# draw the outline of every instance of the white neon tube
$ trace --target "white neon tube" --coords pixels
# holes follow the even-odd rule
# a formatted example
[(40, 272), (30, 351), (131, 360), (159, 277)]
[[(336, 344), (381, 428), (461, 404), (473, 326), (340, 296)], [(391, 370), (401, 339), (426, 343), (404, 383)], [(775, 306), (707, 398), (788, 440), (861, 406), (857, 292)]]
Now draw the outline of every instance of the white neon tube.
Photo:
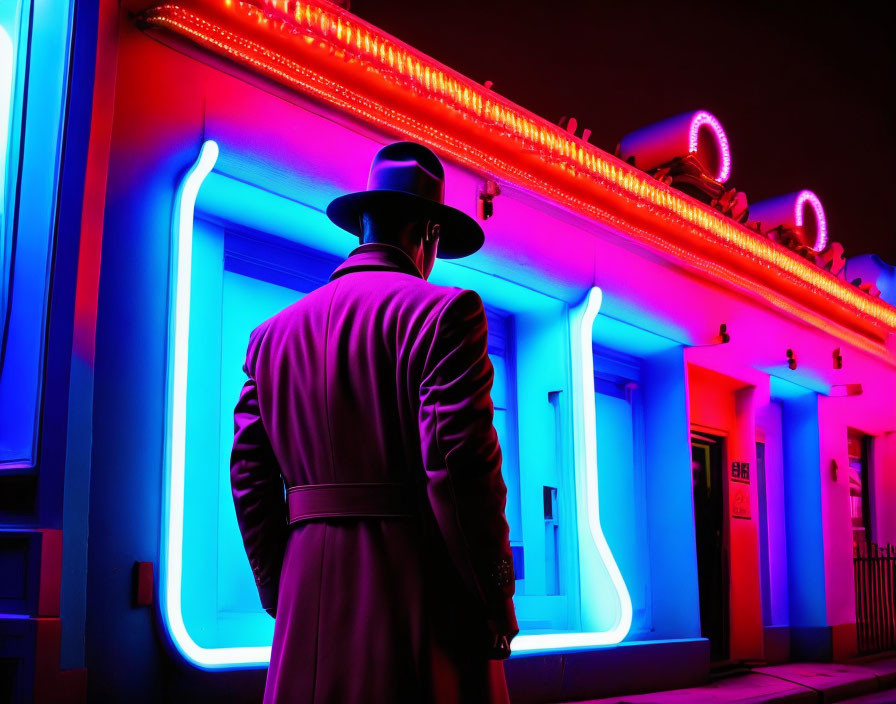
[(570, 311), (571, 358), (572, 366), (574, 435), (577, 490), (585, 493), (584, 501), (578, 504), (585, 507), (590, 536), (618, 599), (619, 611), (616, 623), (609, 630), (599, 631), (518, 636), (512, 643), (513, 652), (564, 649), (618, 644), (630, 631), (632, 620), (632, 605), (629, 593), (601, 528), (599, 512), (597, 447), (592, 340), (594, 323), (602, 301), (602, 293), (598, 287), (592, 287), (581, 304)]
[(171, 285), (170, 300), (175, 303), (169, 324), (169, 355), (165, 493), (167, 498), (163, 540), (162, 611), (173, 643), (187, 660), (200, 667), (212, 669), (251, 665), (266, 665), (270, 659), (271, 646), (208, 648), (198, 645), (189, 633), (184, 622), (182, 599), (183, 573), (183, 545), (187, 400), (188, 346), (190, 320), (191, 268), (194, 207), (200, 187), (216, 163), (219, 153), (217, 144), (210, 140), (203, 143), (197, 160), (185, 175), (175, 196), (172, 239)]

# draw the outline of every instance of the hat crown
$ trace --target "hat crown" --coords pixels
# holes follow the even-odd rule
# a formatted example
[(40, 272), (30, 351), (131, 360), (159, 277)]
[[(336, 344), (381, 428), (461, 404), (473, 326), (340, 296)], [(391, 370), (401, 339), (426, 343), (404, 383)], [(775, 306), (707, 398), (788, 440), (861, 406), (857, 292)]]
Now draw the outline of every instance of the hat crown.
[(367, 186), (367, 191), (382, 190), (402, 192), (421, 197), (439, 204), (444, 204), (444, 169), (434, 153), (422, 145), (410, 142), (399, 142), (385, 146), (379, 150), (372, 162)]
[(429, 148), (417, 143), (404, 141), (387, 145), (378, 151), (372, 162), (366, 190), (342, 195), (332, 200), (327, 207), (327, 216), (336, 226), (363, 239), (363, 215), (385, 209), (399, 216), (407, 215), (408, 220), (429, 218), (439, 224), (440, 231), (437, 257), (445, 259), (461, 258), (476, 252), (484, 243), (484, 234), (481, 227), (471, 216), (444, 203), (445, 172), (440, 160)]

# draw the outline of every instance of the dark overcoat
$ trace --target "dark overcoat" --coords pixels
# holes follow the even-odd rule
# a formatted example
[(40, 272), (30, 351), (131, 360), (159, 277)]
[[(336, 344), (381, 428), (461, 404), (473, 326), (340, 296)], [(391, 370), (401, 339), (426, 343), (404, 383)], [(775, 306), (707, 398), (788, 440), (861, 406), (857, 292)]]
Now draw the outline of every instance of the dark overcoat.
[[(235, 436), (231, 460), (231, 481), (238, 522), (263, 605), (276, 619), (264, 703), (327, 704), (425, 702), (464, 703), (508, 701), (502, 661), (486, 658), (492, 632), (517, 632), (511, 597), (514, 589), (499, 446), (490, 394), (494, 372), (487, 353), (487, 323), (481, 299), (474, 291), (429, 284), (403, 249), (371, 242), (355, 249), (324, 285), (263, 323), (251, 334), (244, 370), (248, 376), (235, 409)], [(388, 482), (408, 487), (414, 508), (411, 518), (327, 517), (306, 519), (288, 526), (283, 486)]]

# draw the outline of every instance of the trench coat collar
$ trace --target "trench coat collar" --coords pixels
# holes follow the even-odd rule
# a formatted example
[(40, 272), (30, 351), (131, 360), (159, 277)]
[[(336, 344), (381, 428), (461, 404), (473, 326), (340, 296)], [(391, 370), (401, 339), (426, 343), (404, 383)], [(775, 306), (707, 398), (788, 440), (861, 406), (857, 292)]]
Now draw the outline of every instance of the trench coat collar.
[(359, 271), (373, 271), (377, 270), (401, 272), (415, 276), (422, 279), (422, 275), (414, 262), (406, 252), (399, 247), (385, 243), (372, 242), (361, 245), (350, 252), (347, 258), (331, 275), (329, 279), (331, 281), (348, 273)]

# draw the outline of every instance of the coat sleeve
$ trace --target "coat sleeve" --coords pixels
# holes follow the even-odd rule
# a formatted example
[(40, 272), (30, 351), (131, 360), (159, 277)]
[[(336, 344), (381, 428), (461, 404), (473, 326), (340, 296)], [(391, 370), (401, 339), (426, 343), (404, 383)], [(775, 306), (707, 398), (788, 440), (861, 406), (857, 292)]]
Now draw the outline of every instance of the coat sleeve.
[(485, 311), (480, 297), (473, 291), (463, 290), (450, 299), (438, 315), (430, 347), (424, 364), (420, 392), (419, 426), (429, 501), (448, 550), (468, 587), (482, 602), (491, 628), (497, 633), (512, 636), (518, 632), (512, 599), (515, 587), (508, 526), (504, 513), (507, 489), (501, 474), (502, 455), (493, 421), (494, 409), (490, 393), (494, 375), (487, 344), (488, 335)]
[(257, 388), (254, 376), (254, 365), (263, 331), (261, 327), (252, 332), (243, 369), (248, 378), (243, 387), (234, 411), (234, 441), (230, 459), (230, 474), (232, 493), (238, 524), (263, 607), (273, 617), (276, 613), (279, 580), (288, 532), (287, 516), (281, 472), (260, 415)]

